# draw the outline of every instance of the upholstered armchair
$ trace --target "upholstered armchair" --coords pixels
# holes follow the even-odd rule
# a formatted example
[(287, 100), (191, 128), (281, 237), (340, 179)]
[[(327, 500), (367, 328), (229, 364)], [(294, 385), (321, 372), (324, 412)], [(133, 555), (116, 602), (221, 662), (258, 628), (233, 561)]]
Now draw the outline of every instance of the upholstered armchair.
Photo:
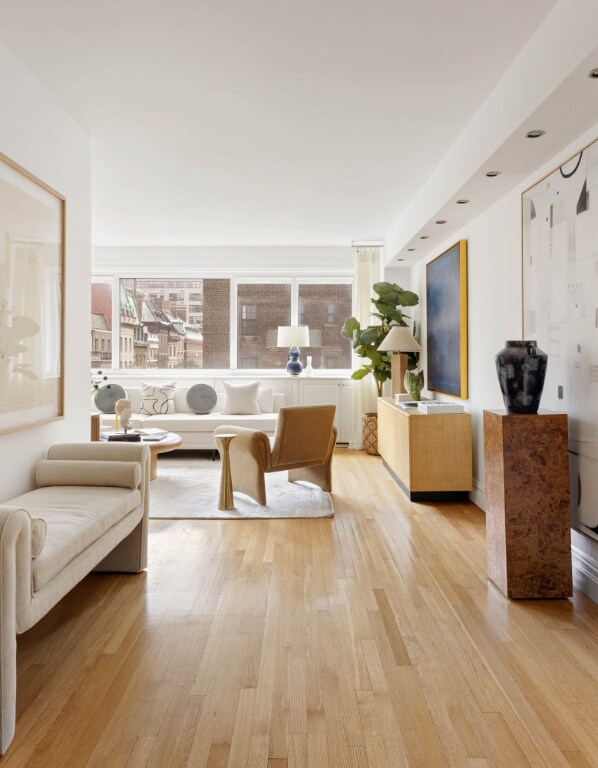
[(236, 434), (230, 445), (230, 464), (233, 490), (246, 494), (262, 505), (266, 505), (265, 473), (287, 471), (289, 481), (304, 480), (315, 484), (327, 491), (332, 489), (331, 469), (332, 457), (336, 441), (337, 431), (333, 424), (336, 409), (334, 405), (285, 407), (280, 409), (274, 438), (270, 439), (266, 434), (258, 430), (226, 425), (216, 428), (213, 434)]

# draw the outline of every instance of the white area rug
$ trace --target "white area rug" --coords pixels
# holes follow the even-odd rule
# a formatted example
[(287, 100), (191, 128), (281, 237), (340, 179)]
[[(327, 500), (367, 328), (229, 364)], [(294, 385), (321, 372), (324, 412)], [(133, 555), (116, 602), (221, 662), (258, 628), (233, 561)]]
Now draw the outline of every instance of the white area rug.
[(195, 452), (181, 452), (177, 454), (163, 454), (158, 459), (158, 478), (150, 483), (150, 517), (156, 519), (253, 519), (290, 518), (324, 518), (333, 516), (334, 512), (330, 494), (309, 483), (289, 483), (286, 472), (266, 474), (266, 483), (268, 506), (263, 507), (243, 494), (234, 493), (235, 510), (221, 511), (218, 506), (221, 464)]

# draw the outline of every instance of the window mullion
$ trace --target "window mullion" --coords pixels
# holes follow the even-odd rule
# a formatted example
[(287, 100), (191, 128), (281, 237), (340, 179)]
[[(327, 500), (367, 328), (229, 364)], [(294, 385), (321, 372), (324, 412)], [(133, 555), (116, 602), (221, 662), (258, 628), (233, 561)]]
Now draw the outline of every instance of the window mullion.
[(291, 325), (299, 325), (299, 311), (298, 288), (298, 280), (294, 277), (291, 282)]
[(230, 366), (232, 370), (236, 370), (238, 366), (238, 325), (237, 318), (238, 314), (237, 309), (238, 298), (237, 293), (237, 277), (232, 277), (230, 281), (231, 298), (230, 303)]

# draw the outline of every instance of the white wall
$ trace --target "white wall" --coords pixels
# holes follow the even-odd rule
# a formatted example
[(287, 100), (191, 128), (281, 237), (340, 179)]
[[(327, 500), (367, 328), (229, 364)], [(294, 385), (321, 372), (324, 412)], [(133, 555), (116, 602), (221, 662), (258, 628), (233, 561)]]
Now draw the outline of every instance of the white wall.
[[(598, 124), (566, 148), (522, 183), (517, 189), (509, 193), (467, 225), (447, 239), (445, 243), (412, 268), (412, 290), (420, 295), (421, 340), (424, 347), (426, 338), (425, 307), (425, 264), (459, 239), (466, 239), (468, 244), (468, 278), (469, 400), (464, 403), (472, 415), (474, 492), (470, 496), (481, 508), (485, 508), (482, 410), (504, 407), (496, 373), (494, 357), (508, 339), (522, 338), (521, 197), (523, 191), (598, 136)], [(580, 558), (584, 559), (587, 571), (598, 568), (598, 543), (574, 531), (573, 540), (576, 584), (598, 601), (598, 580), (592, 583), (591, 576), (580, 571)]]
[(83, 130), (13, 56), (0, 45), (0, 101), (2, 105), (0, 125), (0, 151), (61, 193), (66, 197), (66, 317), (65, 340), (65, 418), (61, 421), (0, 436), (0, 484), (3, 500), (32, 487), (34, 466), (52, 443), (67, 440), (88, 440), (90, 426), (88, 354), (80, 354), (89, 348), (90, 287), (90, 192), (91, 184), (89, 139)]
[(93, 274), (122, 274), (126, 271), (132, 274), (159, 275), (164, 276), (166, 266), (169, 274), (214, 274), (227, 272), (242, 275), (246, 273), (299, 275), (308, 273), (321, 274), (352, 275), (354, 271), (354, 256), (352, 247), (210, 247), (206, 246), (190, 247), (94, 247), (93, 252)]
[(388, 282), (395, 283), (404, 289), (411, 290), (411, 270), (408, 268), (392, 268), (386, 267), (384, 270), (384, 280)]

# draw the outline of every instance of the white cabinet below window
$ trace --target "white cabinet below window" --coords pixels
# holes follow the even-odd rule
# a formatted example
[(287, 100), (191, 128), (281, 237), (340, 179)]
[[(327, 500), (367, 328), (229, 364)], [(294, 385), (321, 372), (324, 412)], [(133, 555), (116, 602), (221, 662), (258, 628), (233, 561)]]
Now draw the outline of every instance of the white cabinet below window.
[(347, 443), (350, 438), (351, 406), (351, 382), (344, 380), (322, 380), (303, 378), (300, 382), (299, 390), (300, 396), (300, 405), (334, 404), (336, 408), (335, 425), (338, 431), (338, 443)]

